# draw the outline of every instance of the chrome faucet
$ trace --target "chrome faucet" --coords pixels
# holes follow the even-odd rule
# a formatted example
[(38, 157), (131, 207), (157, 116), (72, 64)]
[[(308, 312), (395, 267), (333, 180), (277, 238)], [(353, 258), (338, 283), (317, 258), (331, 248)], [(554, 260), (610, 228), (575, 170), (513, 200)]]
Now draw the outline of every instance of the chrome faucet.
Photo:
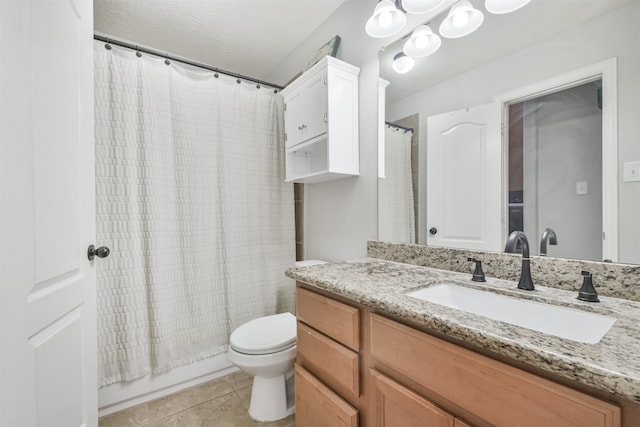
[(558, 245), (556, 233), (551, 228), (546, 228), (543, 232), (541, 236), (540, 245), (540, 256), (547, 256), (547, 244), (554, 245)]
[(525, 234), (521, 231), (513, 231), (508, 238), (505, 247), (505, 252), (510, 253), (516, 253), (518, 243), (520, 243), (522, 251), (522, 265), (520, 279), (517, 287), (520, 289), (529, 290), (533, 290), (535, 289), (531, 275), (530, 268), (530, 254), (528, 240)]

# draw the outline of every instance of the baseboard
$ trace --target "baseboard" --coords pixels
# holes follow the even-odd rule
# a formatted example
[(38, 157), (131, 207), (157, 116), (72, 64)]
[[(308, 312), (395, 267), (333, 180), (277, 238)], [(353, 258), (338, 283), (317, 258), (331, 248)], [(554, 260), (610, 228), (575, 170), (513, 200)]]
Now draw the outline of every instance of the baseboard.
[(225, 376), (238, 370), (227, 358), (226, 352), (217, 356), (188, 365), (176, 368), (164, 374), (151, 376), (128, 382), (118, 383), (101, 388), (98, 392), (99, 410), (99, 417), (116, 412), (156, 399), (219, 377)]

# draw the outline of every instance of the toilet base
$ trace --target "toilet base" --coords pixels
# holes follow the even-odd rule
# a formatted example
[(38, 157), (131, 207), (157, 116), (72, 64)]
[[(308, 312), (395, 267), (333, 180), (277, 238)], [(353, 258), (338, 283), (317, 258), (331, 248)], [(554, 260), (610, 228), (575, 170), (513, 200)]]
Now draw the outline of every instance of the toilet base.
[(294, 378), (291, 371), (284, 374), (269, 378), (254, 376), (249, 411), (249, 415), (255, 420), (259, 422), (265, 422), (276, 421), (287, 417), (295, 412), (294, 391)]

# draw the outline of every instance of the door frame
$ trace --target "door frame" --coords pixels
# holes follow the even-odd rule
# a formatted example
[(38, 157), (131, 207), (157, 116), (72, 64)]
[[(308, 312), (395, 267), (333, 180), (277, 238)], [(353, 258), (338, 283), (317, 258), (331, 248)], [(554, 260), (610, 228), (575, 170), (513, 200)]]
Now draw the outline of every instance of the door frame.
[[(494, 101), (500, 103), (502, 118), (503, 171), (508, 171), (508, 110), (510, 104), (521, 102), (598, 80), (602, 80), (603, 99), (602, 104), (602, 205), (603, 231), (603, 245), (602, 250), (603, 258), (614, 262), (618, 262), (618, 133), (617, 58), (613, 57), (578, 69), (504, 93), (494, 96)], [(508, 185), (507, 174), (503, 172), (503, 198), (508, 196)], [(503, 203), (503, 218), (507, 218), (507, 204)], [(507, 223), (503, 220), (503, 227), (507, 227)]]

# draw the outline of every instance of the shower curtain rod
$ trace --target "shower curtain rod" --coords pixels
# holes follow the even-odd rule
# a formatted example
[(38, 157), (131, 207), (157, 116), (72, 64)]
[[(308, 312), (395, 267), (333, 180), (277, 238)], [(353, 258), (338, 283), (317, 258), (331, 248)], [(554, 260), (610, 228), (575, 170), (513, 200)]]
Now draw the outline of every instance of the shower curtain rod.
[(233, 77), (242, 80), (249, 81), (255, 83), (260, 87), (261, 85), (271, 87), (276, 91), (283, 89), (283, 86), (278, 85), (268, 82), (236, 73), (224, 70), (202, 63), (179, 57), (150, 48), (137, 45), (132, 43), (108, 36), (99, 34), (94, 34), (94, 40), (96, 40), (141, 52), (189, 65)]
[(385, 122), (385, 125), (392, 127), (394, 127), (400, 130), (404, 130), (406, 134), (406, 132), (414, 132), (414, 129), (412, 128), (406, 127), (391, 123), (392, 122)]

